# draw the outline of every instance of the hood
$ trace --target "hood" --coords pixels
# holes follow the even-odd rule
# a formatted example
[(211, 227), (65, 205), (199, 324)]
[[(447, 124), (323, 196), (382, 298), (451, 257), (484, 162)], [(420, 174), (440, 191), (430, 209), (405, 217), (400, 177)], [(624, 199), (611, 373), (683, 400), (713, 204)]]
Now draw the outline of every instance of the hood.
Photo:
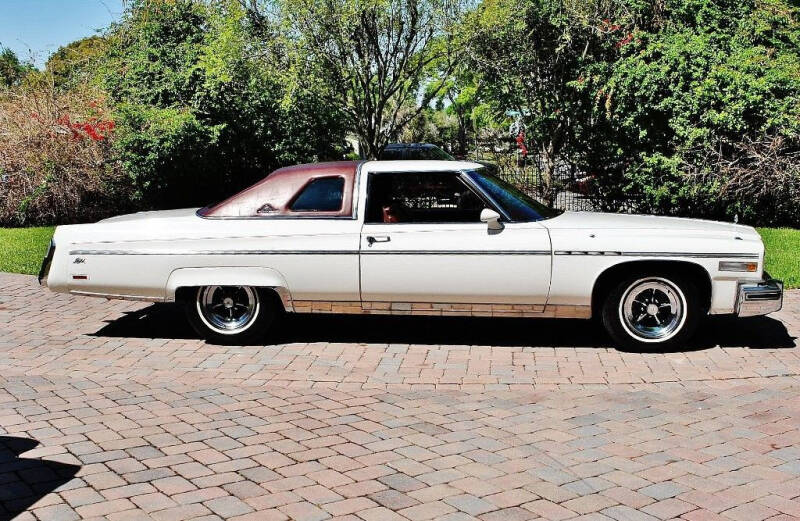
[(173, 218), (194, 216), (199, 209), (197, 208), (187, 208), (183, 209), (179, 209), (156, 211), (151, 211), (139, 212), (131, 214), (117, 216), (98, 221), (101, 223), (115, 223), (137, 221), (169, 219)]
[(738, 235), (757, 235), (755, 229), (749, 226), (708, 220), (644, 215), (618, 214), (587, 212), (574, 212), (566, 211), (562, 215), (540, 222), (549, 229), (614, 230), (653, 230), (716, 233)]

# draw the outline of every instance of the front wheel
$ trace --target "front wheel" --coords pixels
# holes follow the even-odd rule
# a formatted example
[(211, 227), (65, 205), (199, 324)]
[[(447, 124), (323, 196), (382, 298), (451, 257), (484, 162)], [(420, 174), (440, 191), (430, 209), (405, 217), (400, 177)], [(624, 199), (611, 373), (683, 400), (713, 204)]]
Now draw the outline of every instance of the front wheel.
[(233, 343), (243, 343), (259, 339), (274, 322), (276, 315), (276, 310), (270, 298), (265, 298), (258, 288), (246, 286), (204, 286), (197, 289), (192, 300), (187, 303), (186, 308), (188, 320), (197, 333), (211, 342), (224, 344)]
[(638, 275), (629, 277), (617, 284), (608, 295), (603, 305), (602, 318), (604, 326), (614, 341), (622, 347), (636, 350), (669, 349), (681, 346), (695, 332), (702, 313), (702, 308), (697, 290), (694, 284), (677, 275), (670, 274)]

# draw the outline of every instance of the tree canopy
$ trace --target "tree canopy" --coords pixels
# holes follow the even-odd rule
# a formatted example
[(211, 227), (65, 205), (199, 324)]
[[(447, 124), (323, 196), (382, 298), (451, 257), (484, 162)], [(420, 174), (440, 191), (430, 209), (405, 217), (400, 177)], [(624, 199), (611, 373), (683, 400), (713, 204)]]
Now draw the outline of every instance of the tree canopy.
[(114, 27), (109, 35), (109, 50), (101, 75), (101, 83), (117, 107), (118, 123), (116, 146), (119, 156), (138, 188), (137, 193), (151, 204), (187, 205), (208, 203), (220, 197), (220, 186), (230, 190), (246, 186), (279, 166), (341, 156), (343, 143), (343, 126), (337, 112), (319, 103), (306, 92), (292, 88), (281, 69), (281, 57), (271, 56), (271, 50), (252, 34), (253, 28), (241, 5), (234, 1), (206, 4), (191, 0), (177, 0), (173, 2), (134, 2), (122, 22)]
[[(0, 173), (20, 184), (10, 191), (0, 183), (0, 198), (12, 193), (0, 221), (29, 222), (52, 217), (24, 217), (66, 183), (57, 176), (92, 179), (90, 193), (126, 198), (123, 205), (141, 208), (199, 205), (219, 199), (284, 165), (354, 156), (347, 142), (357, 140), (362, 157), (374, 159), (391, 140), (416, 140), (438, 143), (454, 154), (473, 157), (486, 153), (512, 159), (518, 141), (530, 153), (524, 168), (509, 160), (500, 166), (504, 174), (532, 173), (538, 181), (534, 195), (550, 203), (572, 181), (559, 179), (565, 170), (582, 179), (580, 186), (604, 208), (618, 211), (622, 201), (633, 199), (637, 211), (731, 219), (737, 215), (746, 222), (800, 225), (800, 10), (792, 0), (284, 0), (130, 0), (121, 19), (100, 34), (64, 45), (39, 72), (7, 49), (0, 49), (0, 117), (8, 128), (0, 147)], [(20, 155), (19, 143), (28, 143), (34, 152)], [(97, 162), (77, 167), (88, 156)]]

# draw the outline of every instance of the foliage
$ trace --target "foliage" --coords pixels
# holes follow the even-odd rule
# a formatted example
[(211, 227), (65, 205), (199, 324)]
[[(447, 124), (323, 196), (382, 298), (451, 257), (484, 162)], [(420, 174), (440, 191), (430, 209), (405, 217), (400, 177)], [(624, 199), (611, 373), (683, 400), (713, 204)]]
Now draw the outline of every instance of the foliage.
[(344, 131), (336, 114), (326, 107), (316, 104), (304, 93), (291, 91), (270, 48), (252, 37), (250, 23), (243, 8), (235, 1), (207, 3), (192, 0), (142, 1), (132, 3), (123, 20), (109, 35), (110, 48), (102, 72), (102, 81), (117, 109), (119, 138), (115, 142), (115, 149), (136, 187), (136, 202), (142, 206), (167, 207), (204, 204), (220, 199), (221, 191), (232, 192), (250, 184), (279, 166), (341, 156)]
[(107, 40), (101, 36), (92, 36), (77, 40), (61, 47), (47, 59), (45, 70), (52, 78), (57, 87), (64, 88), (73, 88), (90, 79), (93, 73), (92, 67), (96, 66), (107, 50)]
[(436, 71), (448, 76), (456, 61), (456, 36), (451, 29), (460, 12), (460, 4), (451, 0), (282, 0), (279, 16), (287, 29), (289, 47), (294, 50), (294, 65), (299, 86), (304, 89), (312, 89), (323, 104), (336, 108), (344, 117), (349, 129), (358, 136), (366, 157), (375, 158), (429, 103), (438, 94), (438, 89), (422, 90), (425, 84)]
[[(122, 20), (103, 33), (59, 48), (42, 73), (0, 48), (0, 173), (15, 181), (0, 186), (0, 222), (17, 223), (87, 220), (104, 214), (110, 209), (191, 206), (212, 202), (287, 164), (344, 157), (346, 134), (357, 136), (365, 156), (374, 157), (392, 140), (433, 142), (457, 155), (503, 154), (501, 168), (518, 171), (516, 136), (519, 124), (543, 200), (552, 201), (558, 190), (575, 188), (601, 198), (603, 207), (615, 211), (628, 194), (637, 197), (639, 211), (800, 226), (800, 12), (795, 0), (455, 0), (130, 0)], [(580, 182), (558, 180), (562, 168), (582, 177)]]
[(438, 110), (428, 107), (419, 113), (401, 132), (397, 137), (398, 141), (406, 143), (432, 143), (448, 151), (457, 151), (459, 126), (457, 119), (443, 110)]
[(658, 212), (732, 219), (737, 214), (750, 223), (769, 222), (800, 223), (798, 136), (800, 132), (800, 24), (798, 10), (783, 0), (736, 1), (728, 0), (671, 0), (664, 2), (659, 24), (641, 29), (625, 28), (633, 36), (620, 50), (620, 57), (610, 66), (595, 65), (594, 71), (606, 80), (596, 94), (595, 117), (605, 118), (608, 126), (604, 139), (609, 142), (604, 160), (593, 165), (599, 173), (610, 166), (619, 174), (606, 177), (613, 183), (626, 182), (627, 189), (644, 195), (647, 208)]
[(33, 65), (21, 62), (11, 49), (0, 46), (0, 88), (6, 88), (18, 85), (22, 82), (29, 72), (33, 71)]
[(54, 231), (54, 227), (40, 227), (36, 228), (0, 228), (0, 272), (20, 273), (34, 275), (38, 273), (42, 260), (45, 255)]
[(481, 87), (475, 73), (463, 62), (449, 75), (429, 84), (428, 89), (438, 92), (434, 100), (437, 109), (456, 121), (455, 135), (449, 140), (453, 141), (453, 151), (459, 156), (466, 156), (469, 146), (468, 141), (471, 133), (475, 138), (477, 119), (481, 113), (479, 109), (483, 104), (481, 97)]
[(553, 173), (558, 162), (573, 155), (580, 145), (580, 137), (593, 131), (594, 120), (591, 116), (592, 100), (580, 86), (587, 81), (585, 77), (587, 66), (597, 62), (606, 63), (618, 38), (619, 24), (610, 24), (609, 19), (621, 19), (627, 16), (618, 4), (604, 0), (594, 0), (586, 2), (555, 0), (484, 0), (468, 21), (470, 68), (481, 75), (485, 96), (496, 108), (499, 117), (508, 110), (514, 110), (521, 115), (527, 148), (541, 161), (545, 200), (552, 201), (554, 196)]
[(9, 225), (26, 225), (57, 222), (66, 223), (99, 218), (126, 209), (129, 196), (128, 186), (117, 162), (112, 159), (110, 140), (114, 132), (114, 122), (109, 118), (107, 106), (99, 93), (89, 89), (60, 92), (44, 76), (20, 88), (0, 92), (0, 171), (0, 222)]

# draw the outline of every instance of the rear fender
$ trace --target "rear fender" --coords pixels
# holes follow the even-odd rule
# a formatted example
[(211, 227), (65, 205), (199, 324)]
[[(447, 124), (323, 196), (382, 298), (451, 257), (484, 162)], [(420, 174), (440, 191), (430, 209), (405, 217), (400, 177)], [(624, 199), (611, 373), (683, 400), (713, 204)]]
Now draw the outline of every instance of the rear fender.
[(249, 267), (215, 267), (211, 268), (182, 268), (174, 270), (170, 275), (166, 284), (165, 293), (167, 301), (174, 301), (178, 289), (184, 287), (194, 287), (218, 285), (223, 286), (246, 286), (268, 288), (275, 290), (281, 300), (286, 311), (293, 311), (291, 295), (285, 279), (280, 273), (271, 268)]

